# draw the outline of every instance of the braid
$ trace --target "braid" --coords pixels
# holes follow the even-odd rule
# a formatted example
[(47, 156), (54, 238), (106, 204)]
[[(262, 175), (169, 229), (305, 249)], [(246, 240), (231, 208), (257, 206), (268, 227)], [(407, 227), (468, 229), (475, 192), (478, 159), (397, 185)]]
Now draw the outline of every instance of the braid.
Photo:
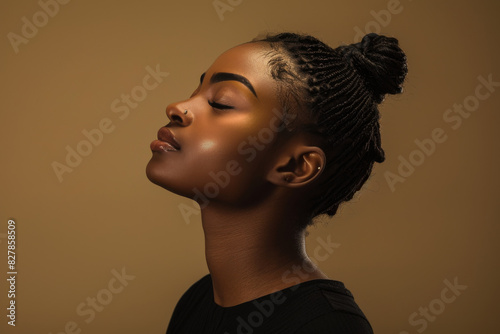
[[(374, 162), (382, 163), (385, 159), (385, 153), (381, 146), (378, 104), (382, 102), (386, 94), (402, 93), (402, 84), (407, 73), (406, 56), (400, 48), (396, 39), (375, 34), (367, 34), (360, 43), (340, 46), (334, 49), (312, 36), (289, 33), (282, 33), (251, 41), (269, 43), (271, 51), (267, 52), (271, 74), (280, 84), (280, 99), (285, 111), (293, 110), (294, 105), (301, 110), (300, 116), (313, 120), (317, 132), (326, 139), (325, 153), (327, 157), (326, 168), (338, 167), (337, 171), (325, 182), (326, 186), (323, 193), (313, 204), (312, 217), (322, 214), (335, 215), (340, 204), (353, 198), (354, 194), (360, 189), (370, 176)], [(287, 124), (288, 129), (292, 130), (291, 124)]]

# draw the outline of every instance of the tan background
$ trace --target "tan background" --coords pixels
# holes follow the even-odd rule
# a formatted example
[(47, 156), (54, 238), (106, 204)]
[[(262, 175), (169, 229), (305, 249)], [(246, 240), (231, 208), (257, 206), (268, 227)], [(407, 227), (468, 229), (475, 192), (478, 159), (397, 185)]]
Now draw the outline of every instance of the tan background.
[[(498, 333), (497, 321), (499, 292), (498, 241), (500, 168), (498, 138), (500, 86), (455, 130), (443, 118), (445, 111), (475, 93), (479, 75), (500, 82), (499, 20), (500, 4), (496, 1), (447, 1), (401, 0), (400, 11), (382, 26), (371, 13), (386, 9), (390, 1), (296, 1), (232, 0), (232, 11), (225, 12), (221, 21), (211, 1), (72, 1), (59, 7), (59, 12), (15, 53), (7, 35), (11, 32), (20, 35), (24, 16), (30, 21), (41, 8), (37, 1), (5, 1), (0, 3), (1, 65), (2, 70), (0, 128), (1, 147), (0, 202), (1, 291), (1, 333), (62, 333), (67, 323), (74, 321), (82, 333), (164, 333), (176, 301), (189, 286), (207, 272), (203, 250), (203, 236), (198, 216), (187, 225), (177, 206), (192, 202), (151, 185), (143, 172), (151, 154), (148, 146), (160, 125), (166, 124), (165, 105), (188, 96), (197, 84), (199, 76), (220, 53), (265, 31), (300, 31), (313, 34), (334, 46), (354, 41), (356, 27), (374, 29), (397, 37), (408, 55), (410, 70), (404, 95), (389, 99), (382, 107), (382, 135), (387, 161), (377, 166), (366, 188), (328, 224), (311, 229), (307, 247), (312, 251), (319, 246), (318, 237), (340, 244), (320, 265), (330, 277), (345, 282), (372, 323), (376, 333)], [(115, 127), (71, 173), (64, 174), (60, 183), (51, 166), (54, 161), (64, 163), (67, 145), (73, 148), (83, 139), (82, 130), (95, 128), (107, 117)], [(402, 183), (397, 183), (393, 193), (384, 176), (387, 171), (397, 173), (400, 155), (406, 159), (418, 148), (413, 141), (428, 139), (435, 128), (442, 128), (448, 138)], [(157, 66), (170, 75), (122, 120), (109, 107), (113, 101), (142, 83), (146, 66)], [(6, 245), (7, 219), (17, 221), (17, 327), (7, 326)], [(104, 297), (114, 269), (136, 277), (89, 322), (75, 310), (89, 298)], [(455, 280), (468, 287), (451, 303), (438, 302), (446, 280)], [(426, 324), (409, 322), (410, 315), (430, 305), (438, 314)]]

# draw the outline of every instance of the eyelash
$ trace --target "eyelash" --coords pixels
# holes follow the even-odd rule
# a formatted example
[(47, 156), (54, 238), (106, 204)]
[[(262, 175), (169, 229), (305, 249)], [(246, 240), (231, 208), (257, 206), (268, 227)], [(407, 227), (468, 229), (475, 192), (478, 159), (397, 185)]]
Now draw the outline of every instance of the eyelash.
[(221, 104), (216, 102), (210, 101), (208, 101), (208, 103), (212, 108), (221, 110), (234, 109), (234, 107), (226, 105)]

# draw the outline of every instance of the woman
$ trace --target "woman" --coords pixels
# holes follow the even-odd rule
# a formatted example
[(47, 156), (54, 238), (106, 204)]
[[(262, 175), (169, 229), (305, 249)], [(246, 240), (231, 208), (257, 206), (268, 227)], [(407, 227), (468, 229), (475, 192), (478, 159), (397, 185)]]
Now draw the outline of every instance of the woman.
[(360, 43), (331, 48), (312, 36), (284, 33), (250, 41), (224, 52), (201, 76), (199, 85), (190, 98), (169, 105), (166, 110), (170, 123), (158, 131), (158, 139), (151, 143), (153, 155), (147, 166), (147, 176), (154, 183), (174, 193), (194, 199), (200, 204), (205, 240), (206, 261), (210, 273), (191, 286), (178, 302), (166, 333), (373, 333), (370, 324), (343, 283), (330, 279), (310, 260), (305, 250), (305, 233), (313, 218), (324, 214), (333, 216), (342, 202), (350, 200), (368, 178), (374, 162), (383, 162), (385, 158), (380, 139), (378, 106), (386, 94), (399, 94), (407, 71), (406, 58), (396, 39), (374, 34), (366, 35)]

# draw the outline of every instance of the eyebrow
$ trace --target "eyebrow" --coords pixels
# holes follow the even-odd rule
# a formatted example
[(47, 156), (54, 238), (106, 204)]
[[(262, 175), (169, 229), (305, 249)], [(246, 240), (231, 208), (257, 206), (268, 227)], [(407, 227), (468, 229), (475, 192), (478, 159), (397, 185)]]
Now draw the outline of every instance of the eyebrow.
[[(248, 79), (243, 76), (237, 74), (224, 72), (218, 72), (213, 74), (210, 80), (210, 83), (213, 84), (224, 81), (237, 81), (243, 84), (258, 98), (256, 92), (254, 88)], [(200, 83), (201, 85), (203, 81), (205, 76), (205, 73), (203, 73), (200, 78)]]

